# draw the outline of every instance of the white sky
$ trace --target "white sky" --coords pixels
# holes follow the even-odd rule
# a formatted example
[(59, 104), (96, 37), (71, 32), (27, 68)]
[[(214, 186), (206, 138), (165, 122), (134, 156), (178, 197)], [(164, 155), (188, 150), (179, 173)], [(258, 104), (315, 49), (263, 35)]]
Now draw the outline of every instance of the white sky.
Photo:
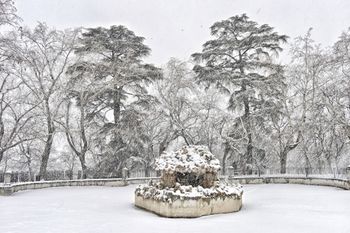
[(283, 33), (293, 38), (297, 36), (304, 35), (309, 27), (313, 27), (313, 39), (326, 46), (332, 45), (337, 39), (342, 31), (346, 30), (350, 25), (350, 0), (344, 0), (221, 0), (120, 0), (15, 0), (19, 15), (23, 18), (25, 25), (35, 26), (36, 22), (41, 21), (60, 29), (81, 26), (88, 27), (117, 25), (121, 24), (126, 26), (137, 34), (146, 38), (145, 42), (152, 50), (152, 54), (146, 61), (160, 65), (166, 63), (171, 56), (187, 60), (192, 53), (199, 52), (203, 43), (210, 38), (209, 27), (216, 21), (226, 19), (233, 15), (245, 13), (252, 19), (260, 23), (267, 23), (274, 27), (279, 33)]

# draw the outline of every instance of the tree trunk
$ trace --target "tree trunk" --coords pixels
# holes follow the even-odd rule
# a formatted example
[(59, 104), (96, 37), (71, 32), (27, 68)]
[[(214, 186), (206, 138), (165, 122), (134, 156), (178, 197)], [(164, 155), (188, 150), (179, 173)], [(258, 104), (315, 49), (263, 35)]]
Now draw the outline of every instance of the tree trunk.
[[(80, 128), (81, 138), (83, 146), (82, 145), (81, 152), (79, 158), (81, 163), (82, 169), (82, 179), (86, 179), (87, 178), (87, 174), (86, 157), (86, 153), (88, 149), (88, 142), (86, 137), (85, 126), (85, 105), (86, 104), (82, 104), (80, 108)], [(85, 101), (83, 102), (85, 103)]]
[[(245, 163), (243, 169), (244, 175), (247, 172), (251, 174), (251, 170), (253, 169), (248, 169), (247, 171), (247, 166), (248, 164), (252, 165), (253, 161), (253, 148), (252, 135), (250, 117), (250, 110), (249, 101), (248, 97), (245, 96), (243, 100), (244, 110), (244, 117), (243, 115), (244, 123), (245, 123), (244, 126), (247, 133), (248, 142), (247, 145), (245, 156)], [(242, 88), (241, 86), (242, 93), (246, 91), (246, 85), (243, 80)], [(244, 72), (242, 67), (241, 70), (242, 75), (244, 75)]]
[[(279, 158), (280, 156), (280, 172), (281, 174), (285, 174), (286, 173), (287, 161), (288, 157), (288, 153), (293, 150), (299, 145), (301, 138), (301, 131), (299, 131), (298, 134), (297, 138), (295, 142), (291, 144), (287, 144), (283, 149), (284, 150), (280, 151)], [(280, 150), (282, 149), (280, 146)], [(281, 141), (280, 144), (281, 146)]]
[(333, 173), (333, 169), (332, 165), (331, 156), (328, 154), (326, 157), (326, 159), (328, 166), (330, 172)]
[(4, 152), (2, 151), (0, 151), (0, 164), (3, 158)]
[(33, 177), (32, 166), (31, 167), (31, 162), (29, 159), (28, 163), (28, 167), (29, 177), (29, 181), (34, 181), (35, 177)]
[(280, 155), (280, 173), (282, 174), (286, 174), (287, 157), (287, 154), (284, 150)]
[(305, 174), (307, 178), (311, 172), (311, 164), (309, 159), (307, 155), (305, 154), (304, 153), (305, 163)]
[[(250, 112), (249, 97), (245, 96), (243, 99), (244, 111), (244, 117), (243, 115), (245, 125), (244, 126), (247, 133), (247, 135), (248, 141), (244, 160), (243, 173), (245, 174), (247, 170), (247, 166), (248, 164), (252, 165), (253, 163), (253, 147), (252, 134), (250, 118)], [(242, 62), (242, 55), (240, 50), (239, 54), (240, 72), (243, 78), (245, 76), (244, 65)], [(247, 88), (247, 84), (244, 80), (242, 81), (241, 90), (242, 92), (246, 92)], [(248, 169), (248, 173), (252, 173), (252, 169)]]
[(47, 138), (45, 142), (45, 147), (41, 158), (41, 162), (39, 174), (39, 179), (41, 180), (45, 180), (47, 175), (47, 166), (51, 150), (53, 141), (53, 135), (55, 130), (51, 117), (51, 113), (49, 105), (49, 100), (47, 99), (45, 99), (44, 105), (45, 103), (45, 108), (47, 120), (47, 134), (48, 132)]
[(151, 166), (147, 165), (145, 167), (145, 177), (150, 177), (150, 167)]
[(166, 140), (163, 140), (159, 145), (159, 149), (158, 156), (161, 156), (164, 151), (165, 151), (167, 147), (167, 143)]
[(183, 138), (187, 146), (191, 145), (192, 143), (193, 145), (193, 142), (189, 142), (189, 141), (186, 136), (184, 132), (184, 130), (182, 130), (182, 135), (181, 135)]
[(85, 158), (85, 154), (83, 155), (82, 153), (79, 157), (79, 158), (81, 165), (82, 172), (81, 177), (81, 179), (86, 179), (87, 177), (87, 168)]
[(86, 137), (85, 126), (85, 107), (86, 103), (84, 98), (81, 94), (80, 99), (81, 104), (80, 107), (80, 140), (81, 140), (79, 144), (83, 146), (79, 150), (73, 140), (74, 140), (72, 135), (70, 131), (69, 132), (70, 127), (69, 123), (70, 111), (70, 107), (71, 103), (69, 101), (67, 105), (66, 118), (66, 133), (65, 131), (67, 141), (69, 145), (73, 151), (79, 159), (81, 166), (82, 170), (81, 179), (86, 179), (87, 177), (86, 155), (86, 153), (88, 150), (88, 142)]
[(47, 175), (47, 166), (51, 150), (53, 141), (53, 130), (49, 130), (48, 135), (46, 140), (45, 145), (44, 151), (41, 158), (41, 162), (39, 174), (39, 179), (41, 180), (45, 180)]
[(245, 98), (244, 101), (244, 106), (245, 110), (244, 117), (245, 123), (245, 127), (247, 134), (248, 141), (247, 146), (245, 157), (245, 160), (244, 173), (248, 172), (248, 174), (250, 174), (252, 173), (252, 169), (247, 169), (247, 164), (252, 165), (253, 163), (253, 147), (252, 136), (250, 120), (250, 111), (249, 102), (247, 98)]
[(222, 175), (226, 175), (226, 164), (227, 156), (229, 152), (229, 150), (228, 146), (225, 146), (225, 147), (222, 163)]
[(246, 162), (248, 164), (252, 164), (253, 162), (253, 151), (252, 138), (252, 134), (250, 133), (248, 133), (248, 143), (247, 147)]
[(169, 132), (167, 132), (164, 138), (160, 143), (159, 145), (159, 149), (158, 156), (161, 156), (162, 154), (167, 148), (173, 137), (172, 138), (169, 134)]
[(114, 86), (113, 101), (113, 107), (114, 121), (115, 125), (119, 125), (121, 109), (121, 91), (122, 89), (116, 85)]

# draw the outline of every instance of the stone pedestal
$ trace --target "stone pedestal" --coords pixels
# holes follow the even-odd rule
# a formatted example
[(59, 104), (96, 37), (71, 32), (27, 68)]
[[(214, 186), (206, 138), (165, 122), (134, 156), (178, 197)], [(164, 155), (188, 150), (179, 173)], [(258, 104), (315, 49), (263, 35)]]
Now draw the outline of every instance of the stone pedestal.
[(234, 167), (233, 166), (229, 166), (228, 168), (227, 166), (227, 170), (229, 178), (235, 177), (234, 176)]
[(124, 167), (122, 170), (122, 178), (124, 182), (125, 185), (127, 185), (128, 171), (129, 171), (128, 168)]
[(11, 179), (12, 173), (10, 172), (5, 172), (4, 175), (4, 184), (5, 186), (9, 186), (11, 183)]

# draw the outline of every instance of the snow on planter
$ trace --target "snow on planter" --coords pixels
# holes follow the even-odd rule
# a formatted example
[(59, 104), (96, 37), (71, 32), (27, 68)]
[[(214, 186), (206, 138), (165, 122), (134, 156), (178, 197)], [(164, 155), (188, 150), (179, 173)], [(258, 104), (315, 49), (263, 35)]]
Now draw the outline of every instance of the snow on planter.
[(217, 173), (220, 169), (220, 164), (219, 160), (215, 158), (215, 157), (206, 147), (202, 146), (184, 146), (183, 148), (175, 152), (169, 152), (163, 153), (160, 157), (156, 162), (156, 170), (172, 173), (173, 172), (179, 172), (184, 173), (193, 172), (199, 174), (203, 174), (207, 172), (212, 172)]
[(178, 151), (164, 153), (156, 162), (156, 170), (161, 171), (161, 177), (160, 182), (154, 183), (152, 181), (147, 185), (139, 185), (135, 191), (135, 205), (166, 217), (197, 217), (210, 214), (234, 212), (240, 210), (242, 205), (242, 197), (243, 191), (240, 185), (231, 186), (220, 183), (218, 175), (220, 168), (220, 162), (205, 146), (185, 146)]

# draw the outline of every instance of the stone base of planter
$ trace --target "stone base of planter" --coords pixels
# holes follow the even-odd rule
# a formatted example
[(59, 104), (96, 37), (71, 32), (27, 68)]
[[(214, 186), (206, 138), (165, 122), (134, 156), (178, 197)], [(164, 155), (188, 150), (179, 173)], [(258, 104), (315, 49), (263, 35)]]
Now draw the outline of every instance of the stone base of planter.
[(135, 204), (136, 206), (155, 213), (161, 216), (167, 217), (171, 217), (175, 218), (182, 217), (188, 218), (197, 217), (214, 214), (218, 214), (235, 212), (240, 210), (242, 206), (242, 197), (239, 198), (235, 197), (221, 197), (210, 199), (211, 198), (190, 199), (190, 198), (182, 200), (178, 199), (171, 203), (153, 199), (147, 198), (148, 199), (135, 195)]

